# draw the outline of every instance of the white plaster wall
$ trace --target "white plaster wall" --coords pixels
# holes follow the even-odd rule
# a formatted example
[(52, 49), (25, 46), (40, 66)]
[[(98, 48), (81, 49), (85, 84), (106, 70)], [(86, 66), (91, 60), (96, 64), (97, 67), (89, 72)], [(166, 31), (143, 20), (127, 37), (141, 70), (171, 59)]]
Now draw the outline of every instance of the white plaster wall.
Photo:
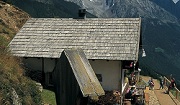
[(99, 60), (89, 60), (90, 63), (93, 69), (96, 74), (102, 74), (102, 82), (100, 82), (104, 90), (119, 90), (120, 88), (120, 83), (121, 79), (120, 81), (121, 75), (121, 61), (115, 61)]

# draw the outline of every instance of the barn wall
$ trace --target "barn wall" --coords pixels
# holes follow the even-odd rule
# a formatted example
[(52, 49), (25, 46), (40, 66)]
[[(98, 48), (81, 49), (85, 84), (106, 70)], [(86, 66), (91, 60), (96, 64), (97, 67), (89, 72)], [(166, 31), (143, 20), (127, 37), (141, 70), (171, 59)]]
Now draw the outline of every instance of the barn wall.
[(54, 72), (53, 70), (54, 84), (55, 88), (56, 92), (55, 91), (56, 95), (56, 101), (57, 105), (77, 105), (75, 104), (77, 101), (78, 97), (82, 96), (81, 95), (81, 92), (78, 84), (72, 70), (70, 65), (67, 59), (64, 54), (65, 53), (63, 53), (60, 59), (57, 60), (57, 62)]
[(99, 60), (89, 60), (90, 63), (92, 67), (96, 74), (101, 74), (102, 76), (102, 82), (100, 81), (101, 84), (104, 90), (111, 90), (118, 89), (118, 90), (120, 89), (121, 73), (121, 62), (119, 61), (115, 61)]
[(55, 59), (44, 58), (44, 70), (45, 74), (47, 72), (52, 72), (55, 66), (56, 61), (55, 60)]
[(52, 85), (50, 76), (55, 67), (56, 63), (56, 59), (46, 58), (23, 58), (23, 61), (27, 68), (34, 71), (38, 71), (42, 72), (41, 71), (43, 72), (41, 73), (45, 75), (42, 75), (42, 79), (41, 77), (41, 75), (38, 80), (44, 82), (45, 82), (45, 83), (47, 86)]
[[(23, 62), (25, 63), (26, 67), (27, 67), (32, 70), (37, 70), (42, 71), (42, 69), (45, 69), (44, 70), (45, 74), (47, 72), (52, 72), (55, 66), (56, 59), (44, 58), (23, 58)], [(44, 68), (41, 67), (43, 66), (42, 62), (43, 63), (44, 62)]]
[(37, 70), (41, 71), (42, 69), (42, 58), (23, 58), (23, 61), (26, 67), (27, 67), (31, 70)]

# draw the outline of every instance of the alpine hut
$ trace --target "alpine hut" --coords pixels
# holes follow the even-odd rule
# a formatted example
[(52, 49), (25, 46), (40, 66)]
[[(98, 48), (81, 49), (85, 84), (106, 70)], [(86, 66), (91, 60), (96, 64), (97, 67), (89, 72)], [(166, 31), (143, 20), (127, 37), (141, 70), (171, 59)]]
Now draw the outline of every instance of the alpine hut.
[[(74, 103), (78, 101), (75, 98), (82, 94), (83, 97), (94, 96), (99, 96), (104, 94), (104, 90), (110, 91), (111, 90), (120, 90), (120, 93), (123, 93), (127, 84), (124, 81), (124, 62), (129, 61), (137, 62), (138, 58), (139, 46), (140, 40), (140, 36), (141, 18), (82, 18), (78, 19), (70, 18), (30, 18), (24, 25), (20, 31), (16, 35), (10, 43), (9, 47), (11, 51), (14, 56), (22, 57), (25, 64), (29, 69), (36, 71), (40, 71), (42, 75), (43, 79), (42, 80), (48, 85), (54, 85), (56, 90), (56, 96), (59, 98), (57, 104), (64, 105), (75, 105)], [(73, 95), (71, 98), (67, 95)]]

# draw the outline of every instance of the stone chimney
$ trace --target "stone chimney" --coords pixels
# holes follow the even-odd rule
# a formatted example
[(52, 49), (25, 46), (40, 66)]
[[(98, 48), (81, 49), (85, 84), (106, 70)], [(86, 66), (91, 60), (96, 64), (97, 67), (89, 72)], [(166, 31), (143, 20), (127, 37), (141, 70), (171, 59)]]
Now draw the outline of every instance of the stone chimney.
[(78, 18), (81, 19), (85, 19), (86, 17), (86, 9), (82, 8), (80, 8), (78, 12)]

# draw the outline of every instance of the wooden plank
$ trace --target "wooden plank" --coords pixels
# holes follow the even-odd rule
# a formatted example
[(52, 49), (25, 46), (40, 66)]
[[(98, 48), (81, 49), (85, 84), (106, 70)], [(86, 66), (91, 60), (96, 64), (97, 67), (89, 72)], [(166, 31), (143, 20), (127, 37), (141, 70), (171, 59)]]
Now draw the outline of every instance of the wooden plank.
[(149, 105), (149, 93), (145, 93), (145, 101), (146, 105)]
[(82, 51), (79, 52), (79, 49), (78, 51), (76, 50), (65, 50), (65, 53), (68, 59), (73, 70), (73, 72), (77, 80), (82, 92), (84, 97), (91, 96), (96, 96), (103, 95), (104, 93), (104, 92), (96, 76), (89, 63), (87, 62), (89, 62)]

